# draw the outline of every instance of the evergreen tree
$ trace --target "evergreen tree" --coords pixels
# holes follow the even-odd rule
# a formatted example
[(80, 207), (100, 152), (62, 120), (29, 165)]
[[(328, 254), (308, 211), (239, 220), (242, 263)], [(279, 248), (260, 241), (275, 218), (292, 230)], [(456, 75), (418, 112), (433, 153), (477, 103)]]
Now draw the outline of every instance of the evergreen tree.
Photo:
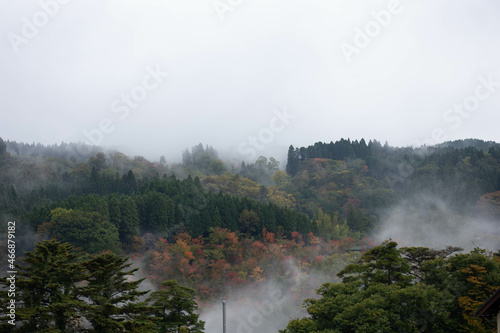
[(145, 305), (135, 303), (140, 297), (149, 291), (138, 291), (139, 284), (145, 279), (141, 279), (134, 281), (130, 281), (129, 277), (133, 275), (139, 268), (130, 269), (131, 263), (126, 264), (127, 258), (122, 258), (108, 251), (95, 256), (84, 264), (88, 271), (87, 283), (82, 289), (81, 293), (87, 299), (83, 312), (88, 321), (92, 324), (93, 332), (123, 332), (128, 331), (132, 328), (137, 330), (141, 327), (145, 325), (142, 315), (147, 310)]
[(299, 168), (299, 159), (293, 146), (291, 145), (289, 148), (288, 152), (287, 161), (286, 172), (291, 176), (293, 176), (298, 172)]
[[(76, 283), (84, 279), (84, 267), (75, 254), (71, 245), (67, 243), (62, 244), (54, 239), (37, 244), (32, 252), (26, 252), (22, 265), (17, 265), (17, 274), (15, 282), (16, 290), (16, 329), (20, 332), (71, 332), (75, 330), (83, 302), (78, 298), (80, 291)], [(3, 289), (0, 294), (2, 301), (2, 307), (6, 305), (7, 291)], [(8, 288), (10, 281), (2, 277), (0, 284)], [(5, 309), (1, 309), (2, 314), (9, 313)], [(9, 323), (2, 328), (8, 328)], [(6, 322), (9, 318), (2, 318)]]
[(0, 156), (3, 156), (7, 154), (7, 146), (3, 139), (1, 137), (0, 140)]
[(143, 196), (145, 212), (145, 219), (142, 223), (142, 232), (149, 232), (161, 234), (167, 233), (168, 231), (169, 224), (173, 224), (174, 220), (174, 205), (172, 200), (162, 193), (154, 192), (150, 192)]
[(137, 181), (134, 174), (130, 169), (127, 174), (122, 177), (122, 192), (126, 194), (132, 195), (138, 192), (138, 186)]
[(200, 333), (204, 331), (204, 322), (199, 319), (199, 316), (196, 312), (198, 307), (194, 299), (195, 293), (193, 289), (181, 286), (174, 280), (162, 282), (163, 289), (153, 292), (151, 294), (147, 300), (147, 304), (151, 307), (156, 320), (156, 326), (157, 332), (174, 333), (181, 333), (185, 332), (196, 333)]
[(356, 211), (356, 210), (352, 204), (350, 204), (348, 208), (347, 215), (347, 224), (352, 230), (356, 231), (360, 231), (362, 227), (360, 221), (361, 220)]
[(413, 277), (409, 275), (411, 268), (409, 263), (402, 255), (402, 251), (397, 248), (397, 243), (393, 241), (385, 241), (384, 243), (364, 253), (357, 263), (346, 266), (337, 276), (342, 277), (344, 282), (362, 281), (364, 288), (368, 288), (371, 284), (380, 283), (388, 285), (397, 284), (403, 287), (410, 285), (412, 283)]
[(126, 246), (130, 246), (133, 236), (139, 235), (139, 215), (134, 200), (129, 197), (122, 198), (120, 205), (121, 219), (119, 227), (119, 235), (120, 241)]
[(213, 216), (212, 223), (213, 227), (222, 227), (222, 222), (218, 207), (215, 207), (214, 213)]
[(188, 166), (192, 165), (192, 156), (188, 149), (184, 150), (186, 151), (183, 151), (182, 158), (182, 164), (186, 166)]
[(120, 228), (121, 222), (121, 216), (120, 203), (116, 195), (114, 194), (113, 194), (108, 197), (108, 211), (109, 209), (110, 222), (118, 228)]

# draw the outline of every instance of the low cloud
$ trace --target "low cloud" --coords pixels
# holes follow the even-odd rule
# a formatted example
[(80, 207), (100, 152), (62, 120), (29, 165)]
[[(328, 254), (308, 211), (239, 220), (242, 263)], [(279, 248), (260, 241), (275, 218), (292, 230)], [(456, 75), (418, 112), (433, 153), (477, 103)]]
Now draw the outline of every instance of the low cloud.
[(439, 249), (449, 245), (461, 247), (466, 251), (478, 247), (496, 251), (500, 245), (500, 227), (493, 221), (473, 215), (464, 216), (457, 214), (443, 198), (432, 194), (421, 194), (410, 199), (405, 200), (385, 211), (381, 218), (381, 224), (374, 233), (373, 238), (379, 242), (391, 238), (396, 241), (402, 246), (421, 246)]

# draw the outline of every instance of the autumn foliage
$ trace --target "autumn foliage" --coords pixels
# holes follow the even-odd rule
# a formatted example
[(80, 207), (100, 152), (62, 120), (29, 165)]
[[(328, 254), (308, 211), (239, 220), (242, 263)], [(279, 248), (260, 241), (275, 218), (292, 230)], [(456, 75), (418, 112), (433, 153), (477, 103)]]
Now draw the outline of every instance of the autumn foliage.
[[(225, 228), (216, 227), (211, 232), (208, 237), (204, 238), (200, 236), (195, 238), (186, 233), (178, 234), (171, 243), (164, 238), (158, 238), (151, 249), (141, 248), (133, 255), (134, 259), (142, 262), (150, 280), (154, 283), (159, 284), (163, 281), (173, 279), (184, 285), (194, 288), (201, 300), (208, 300), (223, 293), (226, 295), (239, 286), (257, 285), (286, 276), (291, 265), (297, 266), (302, 274), (322, 273), (332, 278), (345, 263), (358, 257), (349, 251), (355, 242), (352, 238), (337, 240), (325, 241), (311, 233), (305, 236), (293, 231), (289, 239), (278, 237), (264, 228), (257, 239), (241, 238), (235, 233)], [(332, 267), (326, 267), (324, 261), (334, 257), (338, 267), (337, 271), (332, 271)], [(336, 260), (342, 256), (346, 260)], [(140, 244), (145, 242), (136, 242)]]

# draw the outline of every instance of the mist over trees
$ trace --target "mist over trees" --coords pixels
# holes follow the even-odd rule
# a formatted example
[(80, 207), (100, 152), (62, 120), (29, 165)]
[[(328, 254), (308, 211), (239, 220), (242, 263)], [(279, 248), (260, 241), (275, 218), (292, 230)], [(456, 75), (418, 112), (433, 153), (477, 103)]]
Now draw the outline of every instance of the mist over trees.
[(490, 296), (497, 288), (500, 277), (499, 255), (476, 249), (469, 253), (451, 254), (462, 249), (450, 247), (439, 251), (421, 247), (398, 247), (395, 241), (387, 241), (365, 252), (357, 262), (348, 265), (337, 274), (343, 280), (338, 283), (326, 283), (316, 292), (320, 297), (305, 300), (305, 306), (310, 316), (305, 318), (292, 320), (282, 333), (307, 332), (410, 332), (426, 331), (435, 332), (490, 332), (496, 327), (495, 323), (485, 318), (477, 318), (472, 315)]
[[(199, 144), (182, 152), (182, 163), (170, 163), (164, 157), (155, 162), (93, 147), (80, 154), (73, 153), (84, 148), (74, 144), (48, 146), (25, 144), (0, 140), (0, 215), (5, 220), (17, 220), (23, 227), (18, 233), (20, 251), (29, 250), (37, 253), (50, 244), (57, 262), (72, 268), (76, 280), (50, 291), (66, 290), (73, 295), (60, 296), (54, 306), (38, 310), (40, 317), (30, 317), (33, 309), (27, 310), (23, 325), (38, 327), (68, 327), (84, 317), (93, 328), (108, 320), (97, 315), (104, 308), (126, 311), (116, 304), (100, 302), (105, 285), (97, 283), (107, 275), (100, 267), (113, 266), (115, 271), (133, 274), (122, 255), (141, 263), (140, 273), (158, 292), (132, 295), (131, 315), (115, 328), (127, 331), (140, 324), (145, 330), (159, 324), (166, 331), (180, 320), (194, 332), (202, 331), (194, 306), (199, 303), (202, 309), (208, 309), (212, 300), (224, 295), (235, 296), (240, 289), (251, 295), (268, 283), (277, 283), (285, 289), (300, 276), (305, 277), (290, 293), (295, 301), (282, 308), (281, 316), (286, 319), (295, 314), (306, 297), (310, 318), (293, 320), (283, 332), (369, 332), (373, 326), (397, 332), (395, 325), (402, 325), (402, 331), (423, 329), (422, 316), (437, 333), (463, 329), (489, 329), (488, 323), (472, 320), (471, 311), (498, 284), (498, 255), (478, 249), (467, 254), (433, 250), (390, 241), (377, 245), (370, 237), (383, 233), (390, 211), (408, 231), (438, 227), (449, 233), (479, 219), (494, 221), (500, 216), (500, 148), (496, 143), (470, 139), (429, 147), (392, 147), (374, 140), (345, 140), (302, 147), (289, 146), (287, 165), (281, 165), (275, 158), (261, 156), (253, 163), (232, 163), (210, 146)], [(477, 228), (467, 235), (481, 246), (486, 239), (498, 249), (500, 232), (493, 222), (487, 232)], [(169, 312), (166, 300), (174, 297), (168, 292), (175, 292), (190, 300), (183, 304), (193, 315), (185, 316)], [(51, 239), (70, 244), (73, 257), (67, 259)], [(153, 308), (158, 321), (139, 314), (147, 307)], [(82, 292), (77, 285), (85, 279), (94, 290)], [(399, 310), (394, 307), (402, 302), (402, 296), (414, 300)], [(314, 290), (327, 281), (331, 282), (318, 289), (320, 299), (314, 299)], [(455, 289), (446, 289), (444, 281), (454, 281)], [(151, 297), (145, 304), (135, 296)], [(67, 313), (57, 311), (67, 303)], [(441, 312), (439, 316), (431, 315), (434, 310)], [(2, 253), (2, 265), (8, 261)], [(475, 285), (468, 278), (480, 281)], [(418, 312), (417, 307), (430, 311)]]

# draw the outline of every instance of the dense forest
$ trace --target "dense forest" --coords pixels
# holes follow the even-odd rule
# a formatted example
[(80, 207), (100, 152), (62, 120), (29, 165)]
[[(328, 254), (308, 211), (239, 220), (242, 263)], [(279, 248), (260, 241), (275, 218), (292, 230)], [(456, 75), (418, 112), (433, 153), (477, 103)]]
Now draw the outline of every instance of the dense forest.
[[(253, 163), (230, 164), (213, 147), (200, 144), (182, 152), (182, 163), (168, 163), (163, 156), (156, 162), (81, 144), (64, 144), (49, 146), (0, 140), (0, 215), (4, 221), (16, 221), (19, 308), (18, 317), (20, 331), (128, 331), (197, 332), (203, 330), (203, 323), (196, 314), (199, 305), (202, 312), (224, 296), (241, 302), (273, 283), (289, 293), (290, 301), (280, 307), (280, 315), (288, 320), (307, 314), (305, 318), (291, 321), (283, 332), (369, 332), (376, 327), (388, 332), (430, 331), (435, 332), (488, 331), (490, 323), (471, 317), (473, 308), (480, 305), (500, 284), (499, 256), (479, 248), (465, 254), (458, 248), (436, 250), (388, 241), (378, 245), (372, 238), (381, 228), (387, 209), (403, 204), (419, 212), (413, 223), (424, 221), (436, 224), (449, 212), (463, 219), (498, 219), (500, 215), (500, 144), (478, 140), (462, 140), (430, 147), (392, 147), (377, 141), (345, 140), (297, 148), (290, 146), (285, 167), (273, 158), (260, 157)], [(187, 321), (175, 326), (175, 310), (162, 308), (161, 303), (174, 299), (186, 306)], [(114, 273), (127, 294), (98, 283), (105, 275), (109, 280)], [(124, 294), (111, 305), (100, 304), (100, 297), (110, 292)], [(431, 200), (422, 203), (421, 196), (437, 198), (446, 203), (447, 211)], [(3, 223), (1, 246), (7, 249), (7, 224)], [(394, 306), (404, 297), (414, 300), (402, 309)], [(1, 252), (2, 271), (7, 272), (8, 254)], [(70, 268), (69, 279), (58, 281), (58, 273)], [(96, 314), (103, 307), (116, 309), (101, 317)], [(106, 272), (99, 266), (116, 265), (112, 272)], [(39, 290), (40, 297), (34, 299), (29, 288)], [(150, 293), (140, 287), (141, 282), (156, 291)], [(305, 299), (307, 313), (301, 313), (301, 302)], [(126, 286), (135, 274), (137, 283)], [(47, 267), (52, 274), (39, 276)], [(100, 328), (98, 322), (105, 322), (108, 328)], [(1, 283), (8, 288), (9, 280), (3, 279)]]

